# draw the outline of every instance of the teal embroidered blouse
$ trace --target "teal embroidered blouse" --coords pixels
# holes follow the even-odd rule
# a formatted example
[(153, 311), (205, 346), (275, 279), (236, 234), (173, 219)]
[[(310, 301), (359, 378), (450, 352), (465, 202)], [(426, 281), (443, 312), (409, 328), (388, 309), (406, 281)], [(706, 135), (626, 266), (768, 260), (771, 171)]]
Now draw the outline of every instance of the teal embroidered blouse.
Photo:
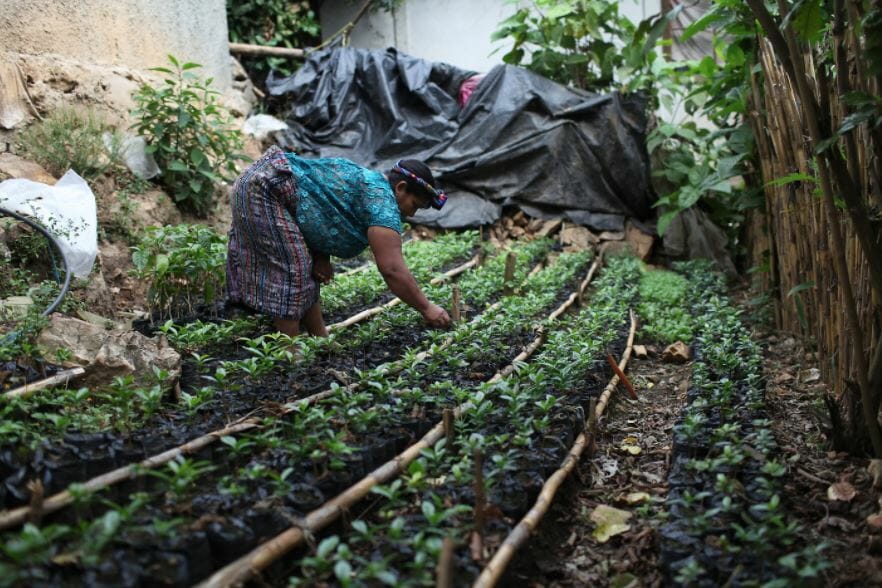
[(340, 158), (306, 159), (291, 153), (285, 153), (297, 186), (296, 221), (311, 252), (345, 258), (354, 257), (368, 246), (367, 231), (370, 226), (382, 226), (402, 233), (401, 218), (396, 199), (387, 179), (382, 173), (364, 168), (348, 160)]

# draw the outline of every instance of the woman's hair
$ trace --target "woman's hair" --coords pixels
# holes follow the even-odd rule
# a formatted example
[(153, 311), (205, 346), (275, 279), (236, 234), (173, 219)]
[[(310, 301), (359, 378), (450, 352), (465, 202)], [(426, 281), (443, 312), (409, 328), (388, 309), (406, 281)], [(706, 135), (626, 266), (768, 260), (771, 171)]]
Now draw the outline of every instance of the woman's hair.
[(436, 185), (436, 181), (430, 169), (422, 161), (413, 159), (405, 159), (399, 161), (393, 166), (388, 175), (390, 183), (394, 187), (399, 181), (405, 181), (410, 192), (426, 200), (432, 201), (436, 198), (436, 194), (429, 190), (420, 182), (397, 170), (401, 170), (412, 173), (424, 182), (439, 192), (442, 192)]

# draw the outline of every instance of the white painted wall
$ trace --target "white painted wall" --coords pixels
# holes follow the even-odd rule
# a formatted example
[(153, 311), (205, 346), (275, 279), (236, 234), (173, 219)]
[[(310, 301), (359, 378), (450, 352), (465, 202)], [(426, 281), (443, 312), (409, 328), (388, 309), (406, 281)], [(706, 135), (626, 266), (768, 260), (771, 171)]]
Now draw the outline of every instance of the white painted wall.
[[(507, 0), (404, 0), (394, 12), (373, 11), (361, 20), (351, 34), (351, 46), (359, 48), (385, 48), (393, 45), (401, 51), (427, 60), (445, 62), (466, 69), (486, 71), (498, 64), (510, 45), (503, 42), (491, 42), (490, 37), (501, 22), (516, 11), (518, 5)], [(349, 0), (324, 0), (319, 13), (324, 36), (330, 36), (352, 19), (360, 4)], [(660, 0), (622, 0), (620, 8), (621, 12), (636, 22), (660, 11)]]

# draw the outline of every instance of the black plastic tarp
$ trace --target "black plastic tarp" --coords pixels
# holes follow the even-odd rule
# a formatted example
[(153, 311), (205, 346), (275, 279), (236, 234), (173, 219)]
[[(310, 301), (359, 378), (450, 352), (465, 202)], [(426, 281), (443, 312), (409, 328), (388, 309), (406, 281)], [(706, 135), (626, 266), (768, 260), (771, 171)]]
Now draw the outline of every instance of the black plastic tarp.
[(461, 84), (476, 73), (415, 58), (392, 49), (376, 50), (337, 48), (314, 52), (299, 71), (285, 79), (271, 75), (266, 86), (286, 106), (288, 130), (282, 134), (283, 147), (315, 157), (345, 157), (364, 165), (385, 170), (399, 158), (423, 158), (439, 176), (451, 199), (443, 211), (422, 213), (417, 219), (451, 227), (472, 226), (496, 220), (502, 206), (516, 205), (535, 217), (564, 217), (597, 229), (620, 229), (626, 216), (645, 221), (653, 216), (648, 157), (645, 146), (646, 104), (640, 96), (600, 95), (568, 88), (518, 67), (503, 65), (495, 67), (482, 80), (463, 109), (456, 101)]

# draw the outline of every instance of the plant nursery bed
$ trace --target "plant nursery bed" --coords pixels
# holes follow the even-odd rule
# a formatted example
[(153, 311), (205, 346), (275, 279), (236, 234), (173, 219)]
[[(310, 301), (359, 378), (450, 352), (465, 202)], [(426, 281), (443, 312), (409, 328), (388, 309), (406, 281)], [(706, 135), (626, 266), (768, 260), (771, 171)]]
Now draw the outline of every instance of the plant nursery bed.
[[(464, 274), (460, 281), (467, 311), (472, 299), (477, 307), (452, 332), (428, 335), (397, 306), (336, 336), (331, 344), (266, 336), (244, 340), (239, 348), (213, 344), (214, 358), (198, 351), (189, 358), (180, 394), (194, 397), (203, 380), (225, 389), (188, 410), (164, 407), (129, 432), (69, 432), (28, 455), (9, 444), (0, 451), (6, 505), (18, 505), (15, 524), (4, 523), (3, 585), (226, 586), (252, 580), (259, 584), (301, 586), (457, 585), (629, 585), (719, 585), (733, 578), (744, 584), (820, 574), (825, 568), (820, 550), (801, 537), (786, 497), (786, 484), (766, 401), (761, 352), (714, 274), (698, 264), (679, 266), (679, 276), (644, 277), (637, 261), (608, 259), (583, 297), (578, 292), (596, 272), (587, 255), (565, 254), (527, 276), (527, 269), (543, 251), (539, 248), (522, 254), (520, 286), (513, 295), (502, 295), (502, 281), (484, 284), (503, 263)], [(619, 377), (607, 360), (629, 355), (638, 320), (628, 317), (636, 309), (645, 314), (639, 333), (654, 350), (630, 372), (639, 400), (614, 403), (598, 423), (591, 415), (602, 415)], [(208, 433), (212, 438), (192, 450), (132, 469), (106, 487), (77, 484)], [(550, 499), (555, 504), (534, 538), (506, 570), (495, 564), (527, 520), (543, 514)], [(692, 362), (680, 367), (662, 363), (658, 352), (667, 337), (692, 336)], [(625, 513), (625, 529), (604, 530), (596, 516), (606, 509)], [(553, 481), (570, 471), (574, 454), (585, 456), (555, 499)], [(42, 488), (32, 482), (36, 470), (22, 469), (23, 459), (39, 460)], [(664, 293), (671, 289), (688, 294), (675, 304)], [(813, 469), (816, 481), (831, 475)], [(67, 497), (50, 494), (67, 487)], [(187, 334), (171, 333), (180, 344)], [(855, 485), (870, 482), (855, 474)]]

